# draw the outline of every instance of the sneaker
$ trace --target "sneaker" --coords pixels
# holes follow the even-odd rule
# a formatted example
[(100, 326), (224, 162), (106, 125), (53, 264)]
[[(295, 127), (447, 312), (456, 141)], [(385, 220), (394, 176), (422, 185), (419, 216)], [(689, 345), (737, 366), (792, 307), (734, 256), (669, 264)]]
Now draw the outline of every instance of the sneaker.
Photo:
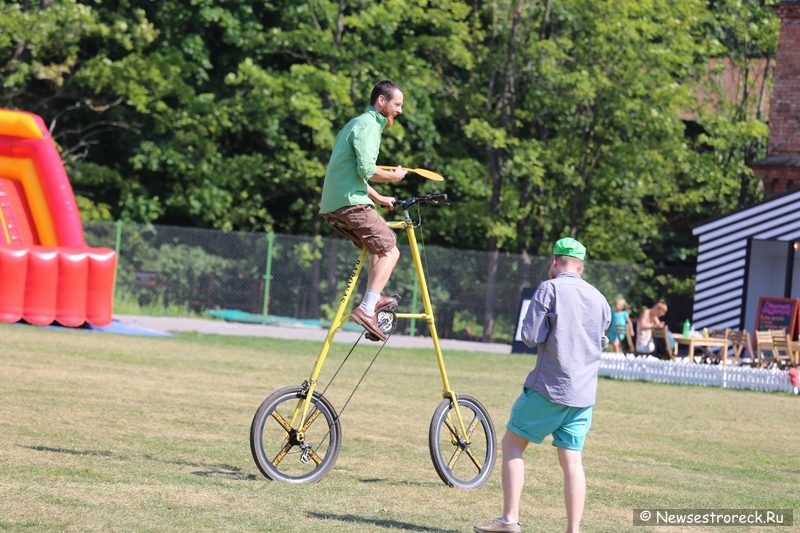
[(495, 532), (518, 533), (522, 531), (519, 523), (513, 524), (507, 524), (503, 522), (501, 518), (497, 518), (491, 523), (484, 526), (474, 526), (472, 530), (476, 533), (488, 533)]
[(375, 315), (380, 311), (386, 311), (393, 312), (397, 309), (399, 301), (402, 298), (398, 295), (394, 294), (389, 296), (385, 296), (381, 295), (375, 306)]
[(388, 337), (379, 329), (376, 315), (371, 316), (367, 315), (360, 307), (355, 307), (351, 314), (351, 318), (360, 325), (370, 334), (370, 333), (376, 337), (381, 341), (386, 342)]

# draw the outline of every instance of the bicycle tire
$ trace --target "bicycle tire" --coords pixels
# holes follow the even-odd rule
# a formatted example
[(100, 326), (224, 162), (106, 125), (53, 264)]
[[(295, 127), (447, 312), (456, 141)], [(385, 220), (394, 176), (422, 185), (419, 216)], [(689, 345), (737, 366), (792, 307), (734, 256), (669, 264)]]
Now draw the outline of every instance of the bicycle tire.
[[(489, 480), (496, 461), (497, 446), (494, 426), (487, 410), (476, 398), (465, 394), (457, 394), (458, 404), (469, 436), (467, 440), (461, 435), (457, 417), (450, 413), (455, 409), (451, 398), (446, 398), (439, 404), (432, 417), (429, 433), (429, 446), (432, 462), (437, 473), (444, 483), (450, 486), (461, 488), (480, 488)], [(444, 456), (449, 454), (449, 460)]]
[[(314, 392), (304, 426), (304, 443), (298, 443), (296, 436), (297, 427), (288, 432), (283, 424), (287, 426), (299, 402), (305, 398), (304, 388), (299, 386), (290, 386), (275, 391), (264, 400), (256, 412), (251, 425), (250, 440), (252, 455), (258, 468), (265, 477), (272, 480), (293, 483), (307, 483), (318, 482), (328, 474), (337, 460), (341, 445), (341, 426), (337, 413), (329, 401), (318, 392)], [(322, 414), (323, 420), (319, 419)]]

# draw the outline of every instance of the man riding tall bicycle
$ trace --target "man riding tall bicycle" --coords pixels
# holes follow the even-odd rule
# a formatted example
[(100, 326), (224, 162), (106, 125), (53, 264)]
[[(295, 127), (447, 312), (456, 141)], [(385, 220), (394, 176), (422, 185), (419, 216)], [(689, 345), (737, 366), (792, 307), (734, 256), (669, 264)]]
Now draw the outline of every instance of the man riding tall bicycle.
[(383, 130), (392, 126), (396, 116), (402, 114), (403, 91), (396, 83), (384, 79), (372, 89), (370, 104), (364, 113), (352, 120), (338, 133), (327, 169), (323, 185), (320, 214), (333, 228), (361, 248), (365, 248), (371, 253), (368, 272), (367, 289), (362, 302), (352, 312), (351, 318), (367, 330), (369, 339), (386, 342), (387, 336), (379, 327), (376, 315), (381, 310), (395, 311), (400, 296), (384, 296), (380, 294), (386, 285), (399, 258), (395, 232), (387, 227), (385, 220), (374, 210), (374, 203), (393, 210), (394, 198), (381, 195), (367, 182), (400, 182), (408, 172), (399, 166), (392, 170), (379, 169), (376, 165)]

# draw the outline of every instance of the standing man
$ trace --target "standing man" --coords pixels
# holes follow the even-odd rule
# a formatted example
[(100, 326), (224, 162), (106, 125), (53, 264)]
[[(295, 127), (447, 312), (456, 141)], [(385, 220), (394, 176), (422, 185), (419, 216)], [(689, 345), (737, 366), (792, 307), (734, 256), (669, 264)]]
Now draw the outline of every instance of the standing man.
[(603, 347), (609, 342), (605, 334), (610, 324), (611, 311), (605, 297), (594, 287), (582, 279), (586, 248), (575, 239), (565, 238), (555, 242), (549, 280), (540, 284), (533, 296), (522, 326), (521, 337), (528, 346), (538, 348), (536, 365), (526, 379), (522, 393), (513, 406), (502, 443), (503, 456), (502, 479), (504, 498), (504, 514), (487, 526), (474, 526), (475, 533), (494, 532), (520, 532), (519, 507), (524, 481), (524, 463), (522, 455), (529, 442), (540, 444), (546, 436), (553, 434), (553, 445), (557, 447), (559, 462), (564, 474), (564, 490), (567, 518), (567, 533), (578, 533), (584, 505), (586, 488), (581, 452), (592, 418), (592, 407), (596, 400), (597, 379)]
[(400, 296), (382, 296), (381, 292), (388, 281), (399, 257), (395, 233), (387, 227), (385, 220), (374, 210), (374, 203), (393, 210), (394, 198), (381, 195), (370, 186), (368, 182), (400, 182), (408, 172), (399, 166), (390, 171), (377, 168), (376, 164), (383, 130), (392, 126), (396, 116), (402, 114), (403, 91), (396, 83), (384, 79), (373, 88), (370, 99), (370, 105), (363, 114), (351, 120), (338, 134), (325, 175), (321, 199), (320, 214), (332, 227), (361, 248), (365, 248), (371, 253), (368, 271), (367, 290), (362, 303), (352, 311), (351, 318), (384, 343), (388, 338), (379, 328), (375, 314), (381, 310), (395, 310)]

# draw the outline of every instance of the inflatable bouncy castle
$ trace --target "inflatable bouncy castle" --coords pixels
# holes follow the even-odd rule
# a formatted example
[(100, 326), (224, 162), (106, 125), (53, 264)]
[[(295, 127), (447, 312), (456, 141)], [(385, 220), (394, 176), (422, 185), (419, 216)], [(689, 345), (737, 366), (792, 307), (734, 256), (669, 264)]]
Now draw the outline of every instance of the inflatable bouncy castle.
[(88, 323), (97, 327), (112, 323), (112, 306), (116, 256), (112, 249), (87, 247), (76, 202), (61, 159), (48, 130), (39, 116), (24, 112), (0, 109), (0, 322), (12, 323), (23, 320), (35, 325), (48, 325), (54, 322), (71, 328)]

